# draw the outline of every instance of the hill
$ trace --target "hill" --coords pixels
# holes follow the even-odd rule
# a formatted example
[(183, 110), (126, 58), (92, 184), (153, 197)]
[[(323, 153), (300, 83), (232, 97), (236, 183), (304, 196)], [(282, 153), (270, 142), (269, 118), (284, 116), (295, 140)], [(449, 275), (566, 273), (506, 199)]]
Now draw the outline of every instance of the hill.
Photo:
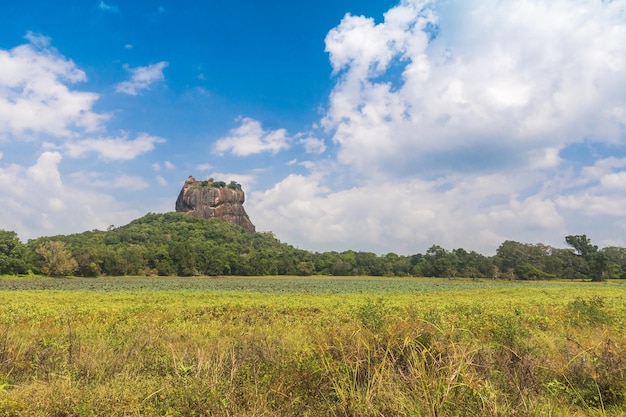
[[(171, 212), (163, 214), (150, 213), (123, 226), (105, 231), (93, 231), (76, 234), (40, 238), (29, 241), (27, 245), (32, 253), (45, 242), (62, 242), (77, 263), (75, 274), (82, 276), (115, 275), (264, 275), (297, 273), (296, 262), (309, 252), (299, 250), (279, 241), (270, 233), (249, 233), (241, 227), (216, 219), (202, 219), (183, 213)], [(31, 263), (41, 266), (41, 259), (33, 259)]]

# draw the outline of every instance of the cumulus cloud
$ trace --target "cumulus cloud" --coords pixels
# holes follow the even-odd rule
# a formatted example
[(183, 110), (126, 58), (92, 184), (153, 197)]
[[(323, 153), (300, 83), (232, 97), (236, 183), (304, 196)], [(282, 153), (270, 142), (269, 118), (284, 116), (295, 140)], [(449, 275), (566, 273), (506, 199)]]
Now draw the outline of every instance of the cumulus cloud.
[[(138, 190), (146, 190), (149, 184), (141, 177), (124, 172), (106, 175), (96, 172), (70, 172), (79, 162), (62, 167), (65, 157), (84, 158), (90, 169), (97, 170), (94, 155), (107, 162), (112, 160), (127, 161), (154, 149), (156, 144), (165, 140), (142, 132), (133, 138), (128, 134), (113, 136), (107, 134), (105, 122), (111, 117), (107, 114), (99, 114), (93, 110), (99, 94), (71, 89), (72, 85), (86, 81), (88, 76), (71, 60), (65, 57), (52, 47), (50, 38), (30, 32), (25, 37), (29, 42), (9, 50), (0, 49), (0, 140), (9, 142), (4, 159), (0, 165), (0, 204), (3, 214), (0, 218), (0, 228), (16, 231), (22, 239), (51, 234), (80, 232), (115, 224), (123, 224), (147, 212), (139, 207), (142, 203), (135, 202), (132, 209), (128, 209), (113, 196), (131, 189), (134, 195)], [(32, 165), (11, 162), (27, 159), (34, 152), (39, 155)], [(171, 164), (165, 162), (165, 168), (172, 168)]]
[(207, 171), (213, 169), (213, 167), (212, 165), (208, 163), (203, 163), (205, 164), (199, 164), (196, 168), (197, 170), (202, 171)]
[(251, 190), (257, 182), (257, 179), (255, 175), (248, 174), (244, 174), (221, 172), (212, 172), (209, 177), (213, 178), (217, 181), (223, 181), (227, 182), (234, 181), (246, 185), (246, 190)]
[(116, 85), (116, 92), (118, 92), (135, 96), (140, 94), (141, 90), (149, 89), (151, 85), (157, 82), (162, 81), (165, 79), (163, 71), (169, 64), (165, 61), (161, 61), (161, 62), (147, 66), (132, 68), (127, 68), (131, 75), (131, 79), (120, 83)]
[(609, 174), (600, 179), (600, 184), (604, 187), (609, 189), (613, 189), (617, 191), (622, 190), (622, 191), (626, 190), (626, 171), (619, 171), (621, 172), (613, 173)]
[(126, 134), (116, 138), (87, 139), (69, 142), (63, 146), (68, 156), (76, 158), (84, 157), (91, 153), (95, 153), (101, 158), (107, 160), (131, 160), (142, 154), (152, 151), (157, 143), (164, 143), (165, 139), (142, 133), (137, 136), (134, 140), (129, 140)]
[(309, 136), (299, 139), (299, 143), (303, 145), (305, 149), (306, 153), (315, 154), (321, 154), (325, 152), (327, 148), (324, 142), (324, 140)]
[(113, 13), (117, 13), (120, 11), (119, 10), (118, 6), (114, 5), (108, 4), (101, 0), (98, 5), (98, 8), (103, 11)]
[(429, 171), (443, 173), (463, 168), (474, 171), (556, 164), (558, 152), (568, 145), (586, 140), (622, 143), (625, 131), (626, 85), (623, 80), (626, 69), (626, 28), (624, 16), (624, 1), (572, 3), (566, 0), (543, 2), (532, 0), (505, 2), (490, 0), (479, 2), (435, 2), (405, 0), (385, 14), (384, 21), (376, 25), (372, 18), (348, 15), (326, 36), (326, 46), (337, 81), (330, 98), (330, 106), (322, 124), (340, 147), (338, 159), (363, 173), (373, 171), (407, 174)]
[(572, 178), (566, 178), (555, 200), (558, 206), (564, 211), (578, 213), (580, 222), (602, 219), (611, 219), (614, 224), (613, 233), (620, 231), (624, 227), (619, 225), (626, 217), (626, 196), (624, 192), (626, 188), (626, 158), (609, 157), (597, 160), (593, 165), (582, 168), (580, 174)]
[(379, 253), (396, 252), (407, 254), (421, 252), (434, 243), (449, 248), (461, 247), (490, 253), (511, 234), (523, 241), (536, 242), (538, 238), (557, 245), (565, 230), (565, 220), (558, 212), (555, 202), (539, 195), (513, 197), (508, 193), (516, 180), (499, 175), (483, 176), (470, 181), (456, 180), (427, 181), (415, 179), (391, 186), (374, 182), (345, 190), (331, 191), (319, 177), (311, 176), (290, 175), (271, 189), (250, 194), (247, 210), (258, 228), (273, 230), (280, 239), (315, 250), (328, 250), (324, 248), (372, 250)]
[(229, 131), (229, 135), (216, 141), (214, 147), (214, 151), (219, 154), (223, 154), (229, 152), (237, 156), (246, 156), (263, 152), (270, 152), (275, 154), (282, 150), (288, 149), (290, 140), (285, 129), (271, 130), (264, 130), (261, 123), (251, 118), (240, 118), (239, 121), (241, 125)]
[[(352, 249), (407, 253), (423, 252), (433, 243), (449, 248), (464, 247), (490, 254), (506, 239), (563, 246), (563, 236), (572, 233), (586, 233), (599, 243), (626, 244), (622, 237), (626, 231), (626, 159), (612, 156), (583, 164), (573, 152), (563, 152), (578, 144), (623, 145), (626, 138), (626, 9), (626, 1), (552, 1), (522, 0), (514, 2), (487, 0), (476, 2), (403, 0), (378, 23), (372, 18), (347, 14), (326, 36), (326, 47), (336, 82), (330, 96), (328, 108), (320, 123), (335, 144), (337, 165), (312, 166), (309, 175), (290, 175), (268, 190), (251, 193), (247, 209), (259, 230), (272, 230), (283, 240), (315, 250)], [(348, 186), (335, 185), (348, 176)]]
[[(103, 229), (112, 224), (123, 224), (143, 214), (140, 210), (127, 210), (109, 195), (95, 191), (93, 187), (78, 187), (67, 185), (62, 179), (59, 167), (63, 156), (58, 152), (43, 152), (32, 166), (27, 167), (15, 164), (0, 167), (0, 205), (3, 209), (3, 214), (0, 218), (0, 229), (16, 231), (22, 239), (34, 238), (46, 234), (80, 232), (97, 228)], [(137, 182), (137, 180), (122, 177), (112, 182), (125, 183)]]
[(51, 47), (49, 38), (29, 32), (26, 36), (30, 43), (7, 50), (0, 49), (0, 121), (0, 135), (7, 137), (22, 138), (29, 138), (34, 135), (43, 134), (64, 138), (76, 136), (81, 133), (101, 130), (102, 123), (110, 117), (104, 114), (99, 114), (93, 111), (93, 106), (99, 96), (94, 93), (71, 90), (67, 85), (86, 81), (86, 74), (76, 66), (74, 62), (64, 57)]

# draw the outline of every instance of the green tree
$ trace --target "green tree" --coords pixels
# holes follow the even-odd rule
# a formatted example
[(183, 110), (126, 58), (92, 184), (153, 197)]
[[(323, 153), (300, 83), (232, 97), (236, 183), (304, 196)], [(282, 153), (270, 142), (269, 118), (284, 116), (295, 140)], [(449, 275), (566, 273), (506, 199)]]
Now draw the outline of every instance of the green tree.
[(589, 238), (585, 235), (569, 235), (565, 237), (567, 244), (573, 247), (577, 255), (585, 260), (589, 268), (592, 281), (597, 282), (605, 280), (605, 275), (608, 271), (609, 259), (606, 253), (598, 251), (598, 247), (592, 244)]
[(506, 275), (512, 273), (517, 265), (528, 260), (528, 252), (527, 245), (515, 241), (507, 240), (499, 246), (496, 252), (495, 262), (500, 272)]
[(36, 253), (40, 255), (43, 259), (42, 271), (49, 276), (65, 276), (73, 274), (78, 268), (78, 264), (77, 262), (66, 248), (64, 242), (51, 240), (43, 242), (36, 250)]
[(513, 277), (517, 279), (538, 279), (551, 278), (562, 275), (564, 264), (562, 257), (562, 251), (541, 243), (535, 244), (526, 244), (508, 240), (500, 245), (494, 258), (494, 262), (499, 275)]
[(0, 274), (11, 274), (26, 273), (28, 268), (24, 259), (25, 246), (19, 239), (16, 233), (12, 231), (8, 231), (0, 230)]
[(103, 247), (91, 245), (85, 245), (74, 251), (73, 255), (77, 262), (78, 266), (76, 273), (80, 276), (94, 277), (99, 276), (102, 272), (101, 268), (104, 256), (105, 248)]
[(348, 276), (355, 275), (359, 272), (356, 269), (356, 254), (353, 250), (350, 250), (339, 253), (333, 264), (330, 268), (330, 274), (338, 276)]
[(493, 263), (490, 259), (474, 251), (468, 252), (461, 248), (459, 248), (452, 251), (456, 258), (458, 263), (458, 272), (460, 276), (471, 278), (486, 277), (492, 275)]
[(452, 277), (456, 275), (457, 271), (457, 259), (455, 254), (437, 245), (432, 245), (427, 251), (423, 259), (422, 272), (424, 276), (433, 277)]
[(626, 248), (616, 247), (612, 246), (603, 248), (602, 251), (607, 256), (609, 264), (609, 278), (626, 278)]
[(355, 255), (356, 266), (358, 275), (363, 275), (380, 276), (384, 275), (384, 267), (383, 263), (379, 257), (375, 253), (369, 252), (356, 252)]

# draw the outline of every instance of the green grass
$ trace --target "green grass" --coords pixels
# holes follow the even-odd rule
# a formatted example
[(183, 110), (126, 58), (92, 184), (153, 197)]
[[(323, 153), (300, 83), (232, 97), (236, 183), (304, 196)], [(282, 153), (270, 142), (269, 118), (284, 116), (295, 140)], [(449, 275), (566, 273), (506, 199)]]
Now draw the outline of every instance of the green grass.
[(0, 416), (198, 415), (227, 416), (454, 416), (472, 415), (511, 416), (571, 415), (624, 416), (626, 385), (626, 283), (618, 281), (599, 284), (575, 282), (517, 282), (484, 280), (406, 279), (357, 277), (169, 278), (121, 278), (0, 279)]

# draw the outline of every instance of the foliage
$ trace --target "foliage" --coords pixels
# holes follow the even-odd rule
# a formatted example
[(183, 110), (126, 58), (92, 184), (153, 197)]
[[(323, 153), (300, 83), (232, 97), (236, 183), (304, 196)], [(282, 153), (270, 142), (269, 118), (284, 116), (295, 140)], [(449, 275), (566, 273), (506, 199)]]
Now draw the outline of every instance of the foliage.
[[(626, 248), (610, 247), (600, 250), (583, 235), (565, 237), (577, 250), (555, 248), (544, 244), (530, 244), (508, 241), (501, 244), (495, 255), (490, 257), (460, 248), (451, 251), (434, 244), (423, 254), (404, 256), (391, 253), (380, 255), (370, 252), (349, 250), (341, 252), (309, 252), (281, 242), (270, 232), (248, 234), (241, 228), (216, 219), (204, 220), (181, 213), (149, 214), (121, 227), (110, 227), (105, 231), (95, 230), (74, 235), (43, 237), (22, 244), (14, 232), (0, 231), (0, 274), (49, 273), (51, 268), (37, 251), (42, 244), (51, 241), (63, 242), (70, 258), (74, 259), (77, 265), (60, 274), (74, 274), (85, 277), (108, 276), (177, 276), (270, 275), (399, 276), (502, 278), (520, 280), (552, 279), (557, 278), (603, 280), (607, 278), (626, 278)], [(239, 189), (240, 185), (233, 181), (227, 185), (208, 179), (207, 184)]]
[(573, 247), (577, 254), (585, 260), (590, 271), (592, 281), (601, 281), (605, 280), (605, 275), (608, 270), (608, 256), (603, 252), (598, 251), (598, 247), (596, 245), (592, 245), (586, 235), (568, 235), (565, 239), (568, 244)]
[(66, 248), (64, 242), (53, 240), (42, 242), (34, 251), (43, 258), (42, 271), (49, 276), (65, 276), (73, 274), (78, 269), (78, 264)]
[(228, 185), (227, 187), (230, 189), (237, 190), (242, 190), (242, 186), (238, 183), (235, 181), (231, 181)]
[(589, 298), (578, 298), (567, 305), (568, 310), (575, 315), (574, 320), (577, 323), (600, 324), (610, 324), (611, 320), (611, 316), (605, 309), (605, 299), (597, 295), (595, 295)]
[(24, 258), (25, 254), (25, 246), (19, 239), (16, 232), (0, 230), (0, 275), (5, 274), (22, 274), (27, 272), (27, 265)]

